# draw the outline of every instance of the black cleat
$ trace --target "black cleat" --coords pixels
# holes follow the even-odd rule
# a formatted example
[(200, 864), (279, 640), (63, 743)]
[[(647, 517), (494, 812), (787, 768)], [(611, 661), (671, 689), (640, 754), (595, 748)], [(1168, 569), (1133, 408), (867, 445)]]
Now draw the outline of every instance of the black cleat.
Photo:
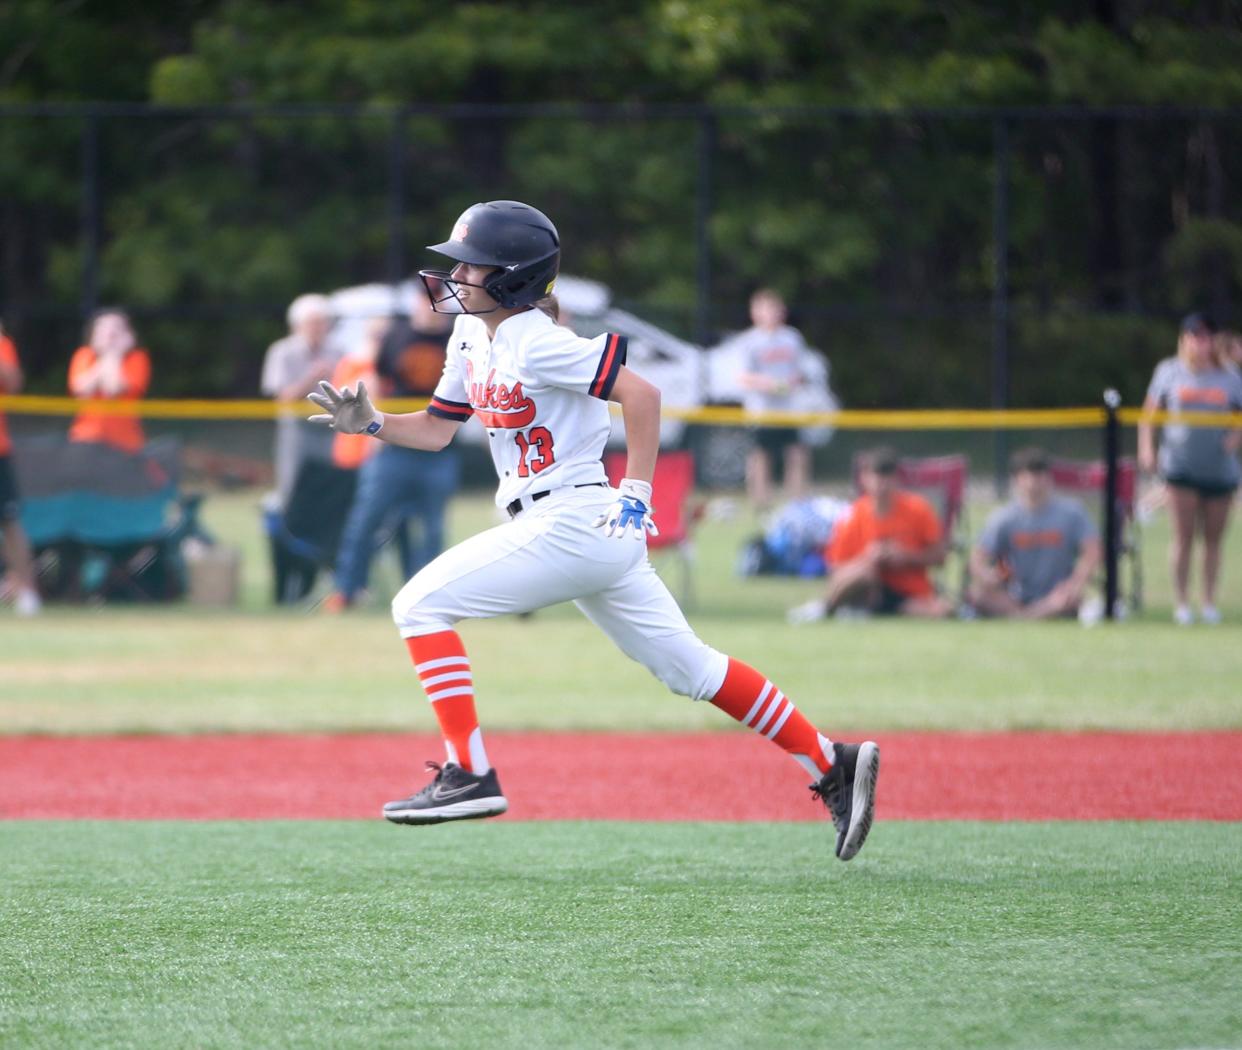
[(852, 859), (862, 847), (873, 822), (876, 784), (880, 760), (879, 748), (874, 742), (868, 741), (859, 745), (834, 743), (834, 765), (816, 784), (810, 786), (811, 792), (825, 803), (837, 831), (836, 854), (843, 862)]
[(501, 790), (495, 769), (479, 776), (467, 771), (457, 764), (449, 762), (443, 766), (429, 761), (425, 766), (436, 773), (431, 783), (410, 798), (389, 802), (383, 808), (383, 816), (391, 822), (403, 824), (430, 824), (454, 820), (483, 818), (501, 814), (507, 810), (508, 803)]

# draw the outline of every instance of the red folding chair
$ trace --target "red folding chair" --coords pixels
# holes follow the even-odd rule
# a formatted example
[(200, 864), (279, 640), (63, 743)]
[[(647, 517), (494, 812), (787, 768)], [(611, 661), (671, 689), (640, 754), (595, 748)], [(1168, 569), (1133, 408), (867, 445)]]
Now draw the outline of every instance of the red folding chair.
[[(913, 491), (926, 498), (937, 512), (946, 540), (948, 555), (956, 560), (958, 565), (957, 594), (964, 599), (969, 581), (969, 555), (966, 496), (969, 470), (968, 457), (959, 453), (937, 456), (899, 458), (896, 479), (902, 489)], [(855, 488), (859, 490), (860, 457), (855, 457), (853, 472)]]
[[(690, 505), (695, 482), (695, 462), (693, 453), (687, 450), (661, 451), (657, 460), (652, 484), (656, 523), (660, 531), (658, 536), (648, 538), (649, 552), (671, 551), (677, 556), (680, 569), (680, 601), (687, 607), (693, 603), (693, 573), (694, 553), (691, 533), (694, 524), (701, 515), (701, 509)], [(604, 456), (604, 466), (611, 484), (616, 486), (625, 475), (627, 456), (626, 452), (610, 452)]]
[[(1129, 586), (1124, 589), (1124, 597), (1131, 610), (1136, 612), (1141, 609), (1143, 584), (1140, 531), (1137, 514), (1138, 470), (1136, 461), (1128, 456), (1118, 460), (1116, 521), (1118, 533), (1116, 538), (1119, 555), (1128, 562)], [(1079, 496), (1093, 499), (1102, 528), (1107, 467), (1103, 460), (1053, 459), (1048, 466), (1054, 488)]]

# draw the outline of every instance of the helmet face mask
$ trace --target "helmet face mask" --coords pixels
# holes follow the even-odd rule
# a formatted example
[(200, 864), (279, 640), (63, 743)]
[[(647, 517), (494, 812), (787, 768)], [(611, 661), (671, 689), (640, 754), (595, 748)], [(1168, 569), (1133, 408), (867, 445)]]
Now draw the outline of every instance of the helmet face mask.
[[(513, 309), (532, 305), (551, 293), (559, 268), (559, 235), (550, 220), (535, 208), (515, 201), (494, 201), (474, 205), (463, 213), (454, 226), (450, 240), (428, 248), (459, 263), (496, 267), (479, 286), (455, 280), (451, 271), (429, 269), (418, 271), (435, 310), (447, 313), (489, 313), (501, 308)], [(458, 287), (481, 287), (497, 304), (485, 310), (468, 310), (458, 294)]]

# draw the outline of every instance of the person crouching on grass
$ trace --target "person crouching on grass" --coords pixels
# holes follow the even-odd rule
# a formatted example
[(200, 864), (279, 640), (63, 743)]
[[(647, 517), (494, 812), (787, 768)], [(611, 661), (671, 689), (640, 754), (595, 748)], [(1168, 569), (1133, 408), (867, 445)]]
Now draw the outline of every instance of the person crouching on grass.
[[(447, 761), (427, 764), (435, 776), (420, 792), (384, 805), (383, 816), (396, 823), (421, 824), (497, 815), (508, 808), (478, 726), (470, 661), (454, 625), (464, 619), (523, 613), (570, 599), (631, 658), (643, 664), (671, 690), (714, 705), (785, 750), (812, 777), (811, 792), (826, 804), (836, 829), (836, 856), (849, 861), (862, 846), (873, 820), (880, 751), (874, 742), (843, 744), (826, 738), (764, 674), (700, 641), (647, 557), (646, 536), (654, 533), (651, 480), (659, 450), (660, 391), (626, 367), (626, 339), (612, 332), (588, 340), (559, 325), (538, 304), (552, 293), (560, 262), (560, 235), (545, 214), (519, 201), (495, 201), (473, 205), (459, 217), (448, 240), (428, 249), (452, 260), (452, 269), (420, 272), (436, 309), (456, 315), (441, 378), (426, 410), (403, 415), (376, 412), (364, 385), (338, 390), (327, 382), (308, 397), (325, 411), (311, 418), (344, 433), (368, 433), (389, 443), (434, 451), (443, 449), (472, 414), (483, 422), (499, 481), (496, 503), (511, 519), (444, 552), (414, 575), (396, 596), (391, 609), (444, 737)], [(615, 490), (608, 485), (601, 457), (611, 428), (608, 401), (620, 403), (629, 451), (626, 476)]]
[(860, 454), (858, 479), (863, 494), (854, 502), (847, 517), (836, 526), (825, 553), (831, 570), (823, 596), (789, 610), (788, 621), (796, 625), (821, 620), (837, 611), (859, 615), (900, 615), (924, 618), (946, 618), (953, 606), (936, 592), (928, 570), (944, 563), (946, 552), (943, 530), (933, 506), (922, 496), (901, 489), (897, 483), (898, 456), (892, 449), (881, 447)]

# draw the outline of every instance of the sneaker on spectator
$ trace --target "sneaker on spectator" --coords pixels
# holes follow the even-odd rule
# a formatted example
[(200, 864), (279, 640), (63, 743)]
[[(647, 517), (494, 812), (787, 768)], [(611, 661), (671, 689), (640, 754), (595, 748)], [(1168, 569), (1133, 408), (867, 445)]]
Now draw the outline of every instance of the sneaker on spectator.
[(824, 620), (827, 616), (827, 610), (826, 603), (821, 599), (813, 599), (788, 610), (786, 615), (788, 624), (797, 625), (806, 624)]
[(1213, 605), (1206, 604), (1201, 608), (1200, 617), (1201, 622), (1207, 625), (1217, 625), (1221, 623), (1221, 614), (1218, 608)]
[(1194, 615), (1189, 606), (1184, 605), (1180, 605), (1175, 608), (1173, 616), (1174, 622), (1180, 626), (1188, 626), (1194, 624)]
[(37, 591), (31, 588), (22, 588), (17, 591), (14, 600), (14, 609), (17, 615), (23, 617), (32, 617), (39, 614), (42, 608), (41, 598)]

